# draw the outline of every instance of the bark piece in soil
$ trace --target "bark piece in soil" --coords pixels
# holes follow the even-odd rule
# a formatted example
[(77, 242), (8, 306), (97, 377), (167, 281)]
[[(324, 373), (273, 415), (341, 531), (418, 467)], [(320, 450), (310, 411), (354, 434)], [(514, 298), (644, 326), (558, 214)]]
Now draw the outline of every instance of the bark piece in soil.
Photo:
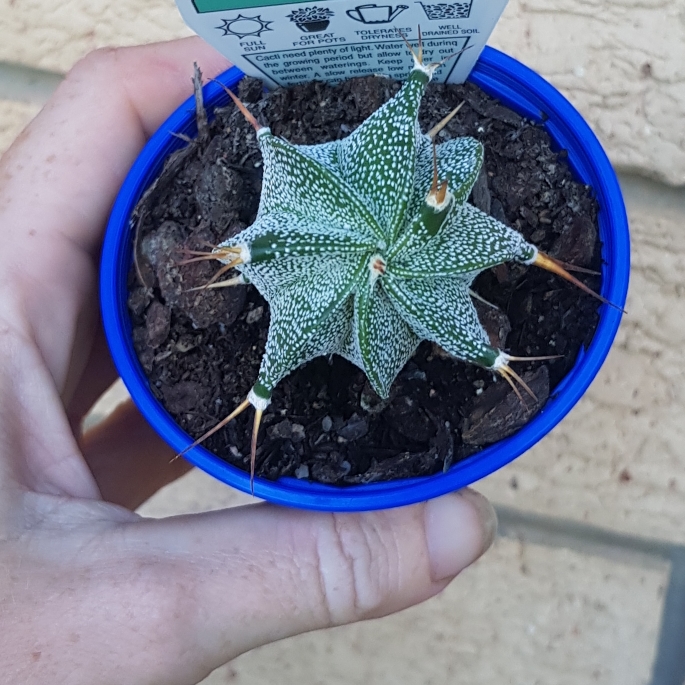
[(526, 372), (522, 378), (535, 395), (535, 399), (526, 394), (520, 400), (502, 378), (497, 384), (492, 385), (472, 402), (471, 409), (467, 415), (462, 436), (465, 445), (482, 447), (510, 436), (535, 416), (548, 400), (549, 394), (549, 374), (545, 366), (541, 366), (534, 372)]

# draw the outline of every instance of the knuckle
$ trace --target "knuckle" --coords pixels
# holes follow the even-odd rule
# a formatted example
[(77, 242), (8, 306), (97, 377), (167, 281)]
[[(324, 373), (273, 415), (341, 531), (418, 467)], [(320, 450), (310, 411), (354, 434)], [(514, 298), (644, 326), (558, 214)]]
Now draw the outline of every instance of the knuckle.
[(53, 101), (63, 99), (68, 101), (78, 98), (88, 97), (97, 99), (97, 93), (105, 89), (110, 89), (122, 80), (122, 51), (132, 48), (124, 48), (104, 47), (91, 51), (76, 62), (68, 72), (56, 92), (57, 97), (47, 103), (49, 107)]
[(318, 566), (321, 590), (330, 623), (334, 625), (355, 621), (378, 613), (397, 584), (399, 556), (394, 534), (383, 525), (383, 517), (375, 514), (359, 516), (332, 514), (330, 525), (320, 539), (318, 546)]
[(67, 74), (66, 81), (80, 80), (87, 77), (96, 76), (100, 76), (105, 71), (111, 68), (116, 61), (119, 48), (109, 47), (103, 47), (90, 52), (76, 62)]

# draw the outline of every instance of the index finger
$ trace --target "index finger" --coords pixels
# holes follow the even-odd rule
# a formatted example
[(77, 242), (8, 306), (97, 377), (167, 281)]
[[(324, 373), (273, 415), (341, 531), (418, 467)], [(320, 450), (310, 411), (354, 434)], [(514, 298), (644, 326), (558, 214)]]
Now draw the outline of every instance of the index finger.
[(197, 37), (162, 44), (96, 51), (76, 65), (38, 116), (0, 160), (0, 223), (4, 248), (0, 253), (0, 275), (11, 283), (11, 297), (20, 299), (15, 308), (23, 314), (59, 389), (65, 382), (78, 321), (95, 289), (95, 267), (92, 257), (99, 245), (106, 219), (121, 182), (147, 138), (192, 91), (193, 62), (197, 62), (207, 77), (213, 77), (231, 64)]
[[(2, 159), (0, 197), (2, 214), (19, 205), (25, 218), (22, 224), (36, 223), (35, 219), (48, 219), (54, 226), (56, 215), (44, 213), (58, 205), (70, 211), (70, 221), (58, 221), (65, 226), (65, 237), (76, 240), (85, 247), (92, 247), (99, 239), (90, 222), (104, 218), (125, 175), (146, 140), (173, 110), (192, 93), (193, 62), (197, 62), (208, 77), (212, 77), (230, 66), (229, 62), (202, 40), (194, 38), (131, 48), (106, 49), (95, 51), (76, 64), (37, 117)], [(24, 235), (15, 229), (12, 237), (21, 240)], [(28, 208), (25, 203), (30, 198), (33, 202)]]

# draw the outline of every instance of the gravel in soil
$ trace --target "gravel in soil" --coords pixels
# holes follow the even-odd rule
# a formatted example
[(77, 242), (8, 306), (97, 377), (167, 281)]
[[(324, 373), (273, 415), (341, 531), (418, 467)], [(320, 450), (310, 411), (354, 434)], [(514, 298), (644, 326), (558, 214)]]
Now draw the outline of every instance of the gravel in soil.
[[(515, 432), (537, 413), (575, 361), (579, 349), (590, 342), (598, 321), (598, 301), (543, 270), (510, 262), (480, 274), (473, 288), (488, 304), (477, 302), (479, 314), (493, 343), (518, 356), (562, 355), (556, 361), (519, 363), (514, 366), (538, 397), (519, 400), (508, 385), (485, 370), (452, 359), (434, 344), (424, 342), (396, 380), (388, 400), (375, 395), (362, 371), (340, 357), (319, 358), (298, 369), (280, 383), (264, 416), (257, 454), (256, 475), (273, 480), (285, 475), (338, 485), (364, 483), (431, 474), (446, 469), (459, 460)], [(191, 292), (214, 275), (219, 265), (211, 260), (182, 265), (184, 250), (203, 250), (239, 232), (254, 220), (259, 202), (262, 163), (253, 131), (233, 106), (218, 110), (208, 129), (203, 123), (199, 137), (169, 158), (162, 173), (136, 207), (138, 260), (129, 277), (129, 307), (136, 350), (153, 392), (184, 430), (197, 439), (243, 400), (257, 376), (269, 325), (269, 307), (252, 286)], [(531, 242), (558, 259), (597, 270), (600, 264), (596, 203), (589, 188), (574, 181), (563, 152), (554, 152), (545, 129), (517, 115), (472, 85), (429, 85), (419, 119), (426, 131), (463, 100), (463, 109), (440, 134), (440, 140), (467, 135), (480, 139), (486, 148), (485, 165), (469, 201), (519, 231)], [(315, 82), (264, 93), (260, 81), (247, 78), (240, 84), (240, 97), (273, 133), (299, 145), (343, 138), (399, 90), (399, 83), (382, 77), (362, 77), (333, 86)], [(235, 465), (248, 471), (252, 415), (249, 410), (206, 441), (204, 446)], [(598, 277), (581, 276), (593, 290), (600, 286)]]

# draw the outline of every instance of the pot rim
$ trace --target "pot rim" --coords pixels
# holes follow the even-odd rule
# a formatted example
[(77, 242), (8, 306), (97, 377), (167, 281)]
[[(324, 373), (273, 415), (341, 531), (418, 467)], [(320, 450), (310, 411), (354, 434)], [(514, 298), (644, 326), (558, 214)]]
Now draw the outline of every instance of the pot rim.
[[(516, 433), (453, 465), (447, 472), (412, 479), (339, 487), (284, 477), (276, 481), (254, 478), (254, 495), (280, 505), (325, 511), (360, 511), (402, 506), (424, 501), (470, 485), (514, 460), (540, 440), (570, 411), (590, 385), (607, 356), (621, 320), (621, 311), (601, 304), (599, 324), (589, 348), (581, 349), (574, 365), (554, 391), (540, 413)], [(468, 79), (521, 115), (543, 124), (550, 134), (556, 149), (568, 151), (568, 162), (577, 178), (592, 187), (599, 204), (599, 232), (602, 243), (602, 296), (623, 308), (628, 288), (630, 257), (628, 223), (620, 187), (615, 173), (599, 141), (576, 109), (548, 82), (517, 60), (486, 46)], [(179, 452), (193, 442), (153, 396), (133, 348), (127, 305), (127, 280), (131, 259), (131, 213), (145, 189), (157, 176), (167, 155), (185, 144), (173, 132), (196, 136), (194, 101), (192, 95), (168, 118), (146, 144), (128, 174), (113, 205), (102, 249), (100, 281), (102, 319), (113, 360), (136, 406), (164, 440)], [(185, 454), (186, 459), (209, 474), (244, 492), (250, 493), (250, 475), (199, 446)], [(234, 66), (203, 88), (208, 111), (228, 101), (221, 84), (234, 89), (244, 74)]]

